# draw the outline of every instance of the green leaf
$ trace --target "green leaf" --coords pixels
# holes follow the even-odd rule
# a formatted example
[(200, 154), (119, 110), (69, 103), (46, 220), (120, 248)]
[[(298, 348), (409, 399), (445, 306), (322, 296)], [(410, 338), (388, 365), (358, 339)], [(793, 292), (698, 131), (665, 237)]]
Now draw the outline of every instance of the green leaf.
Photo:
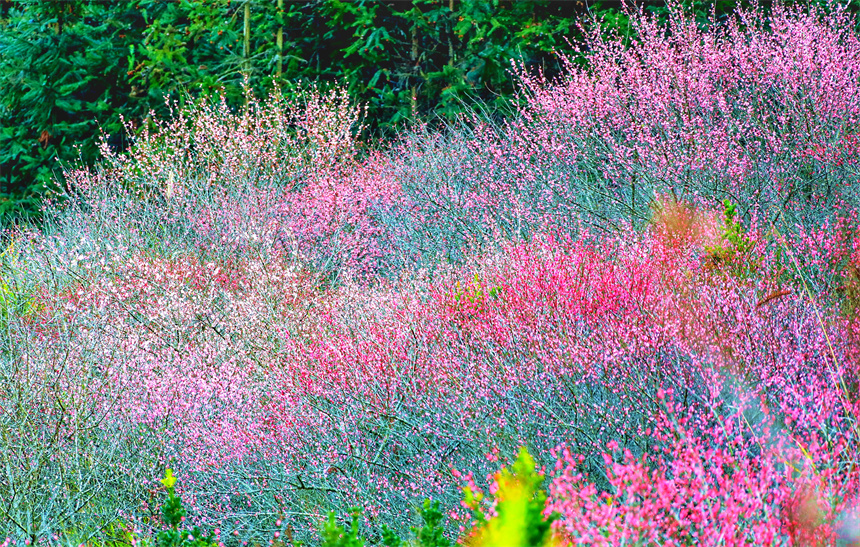
[(165, 473), (165, 477), (162, 479), (160, 481), (169, 492), (174, 488), (177, 480), (173, 473), (172, 469), (167, 468)]

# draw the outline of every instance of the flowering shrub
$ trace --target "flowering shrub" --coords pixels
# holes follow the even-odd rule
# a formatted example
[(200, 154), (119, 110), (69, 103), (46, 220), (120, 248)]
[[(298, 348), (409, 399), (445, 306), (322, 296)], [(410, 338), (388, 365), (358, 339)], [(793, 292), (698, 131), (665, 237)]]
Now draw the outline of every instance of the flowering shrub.
[(629, 45), (595, 31), (581, 47), (581, 58), (567, 58), (567, 71), (557, 82), (519, 70), (524, 94), (519, 116), (503, 125), (482, 122), (436, 135), (419, 129), (396, 150), (399, 159), (393, 168), (402, 182), (409, 212), (389, 221), (404, 248), (442, 258), (461, 260), (469, 248), (494, 242), (498, 236), (525, 237), (553, 226), (575, 233), (585, 225), (603, 230), (647, 224), (655, 196), (670, 195), (680, 202), (731, 200), (738, 205), (738, 220), (757, 214), (761, 222), (778, 222), (783, 229), (817, 226), (841, 211), (858, 208), (857, 162), (848, 158), (860, 125), (860, 66), (857, 62), (860, 48), (852, 16), (836, 4), (830, 10), (776, 5), (767, 18), (761, 11), (742, 11), (733, 19), (701, 28), (690, 15), (675, 7), (666, 27), (643, 13), (630, 12), (634, 36)]
[[(67, 200), (50, 208), (41, 231), (16, 235), (14, 266), (4, 253), (0, 350), (0, 529), (11, 542), (95, 542), (121, 521), (126, 537), (152, 536), (163, 525), (217, 531), (222, 544), (318, 540), (320, 522), (360, 507), (349, 530), (332, 521), (324, 541), (378, 543), (406, 537), (423, 522), (438, 545), (477, 525), (476, 544), (516, 529), (518, 520), (493, 524), (493, 513), (524, 516), (528, 541), (568, 544), (825, 544), (856, 539), (860, 365), (858, 176), (847, 150), (857, 129), (858, 42), (852, 17), (840, 8), (774, 8), (766, 20), (760, 12), (743, 12), (726, 24), (700, 28), (677, 9), (664, 29), (646, 15), (631, 13), (636, 36), (629, 47), (596, 36), (589, 45), (585, 69), (572, 62), (563, 81), (549, 82), (523, 74), (524, 103), (518, 116), (499, 125), (484, 121), (435, 133), (420, 127), (386, 149), (364, 150), (352, 131), (361, 117), (340, 91), (313, 92), (292, 101), (277, 95), (234, 113), (219, 104), (198, 103), (139, 134), (129, 154), (106, 153), (103, 165), (71, 171)], [(505, 489), (540, 492), (536, 475), (523, 484), (493, 475), (522, 446), (549, 470), (549, 498), (505, 505)], [(457, 492), (464, 477), (475, 489), (486, 480), (500, 501), (477, 523)], [(175, 469), (187, 526), (160, 512), (160, 472)]]
[[(843, 468), (856, 449), (852, 447), (854, 433), (826, 422), (827, 431), (795, 433), (780, 422), (789, 419), (765, 406), (758, 408), (742, 407), (732, 416), (694, 420), (676, 403), (671, 392), (657, 393), (667, 410), (654, 438), (652, 450), (637, 457), (628, 449), (621, 451), (617, 443), (608, 443), (613, 452), (605, 454), (605, 476), (611, 487), (599, 492), (583, 473), (579, 472), (581, 458), (565, 449), (555, 467), (560, 472), (550, 487), (554, 498), (548, 507), (561, 513), (566, 541), (593, 545), (622, 543), (678, 545), (699, 544), (776, 544), (785, 541), (802, 545), (833, 544), (841, 536), (857, 537), (858, 531), (851, 519), (856, 517), (857, 474)], [(789, 429), (797, 436), (785, 435)]]

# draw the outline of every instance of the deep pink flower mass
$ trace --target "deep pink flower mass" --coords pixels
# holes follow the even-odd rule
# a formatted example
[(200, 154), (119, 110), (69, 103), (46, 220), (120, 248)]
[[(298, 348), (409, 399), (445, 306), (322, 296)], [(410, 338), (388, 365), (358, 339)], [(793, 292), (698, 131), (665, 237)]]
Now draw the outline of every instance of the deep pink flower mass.
[(557, 82), (520, 70), (523, 98), (517, 115), (502, 124), (476, 118), (442, 131), (417, 125), (387, 147), (370, 151), (357, 137), (361, 114), (343, 91), (312, 90), (290, 99), (277, 94), (232, 113), (223, 102), (198, 102), (139, 134), (127, 154), (105, 148), (102, 165), (68, 171), (68, 199), (50, 206), (43, 229), (9, 234), (0, 288), (0, 449), (0, 530), (10, 546), (54, 535), (83, 543), (112, 527), (141, 534), (160, 527), (158, 477), (171, 466), (194, 523), (217, 530), (222, 542), (311, 539), (327, 512), (362, 507), (362, 527), (377, 540), (381, 523), (405, 531), (425, 498), (438, 499), (453, 527), (469, 525), (459, 486), (491, 490), (493, 473), (523, 445), (546, 470), (555, 537), (561, 545), (860, 545), (860, 176), (856, 154), (860, 125), (860, 41), (855, 17), (842, 8), (791, 8), (776, 4), (770, 11), (741, 11), (727, 22), (701, 26), (676, 6), (666, 24), (632, 11), (634, 39), (626, 46), (595, 34)]

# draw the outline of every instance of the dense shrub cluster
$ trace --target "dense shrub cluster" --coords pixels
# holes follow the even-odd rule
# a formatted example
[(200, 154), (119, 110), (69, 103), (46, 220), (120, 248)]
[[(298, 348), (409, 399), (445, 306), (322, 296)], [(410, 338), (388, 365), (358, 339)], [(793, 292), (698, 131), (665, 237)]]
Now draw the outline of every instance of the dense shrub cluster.
[[(424, 525), (488, 545), (526, 519), (523, 543), (540, 544), (547, 521), (557, 544), (812, 545), (858, 541), (860, 361), (860, 181), (855, 153), (860, 117), (860, 46), (854, 20), (836, 5), (826, 10), (774, 7), (770, 15), (742, 11), (726, 25), (701, 27), (679, 10), (664, 27), (642, 13), (631, 17), (639, 38), (628, 46), (596, 36), (583, 46), (589, 66), (570, 64), (564, 78), (551, 82), (523, 75), (523, 105), (517, 119), (501, 124), (476, 118), (440, 133), (419, 128), (387, 147), (369, 153), (354, 137), (360, 113), (340, 91), (249, 101), (236, 113), (221, 103), (198, 103), (141, 135), (127, 154), (104, 149), (99, 167), (70, 171), (66, 202), (53, 205), (41, 231), (12, 233), (2, 258), (0, 388), (0, 528), (10, 544), (158, 537), (197, 526), (223, 544), (320, 541), (319, 529), (330, 511), (341, 516), (361, 507), (350, 528), (328, 521), (322, 540), (378, 545), (413, 536)], [(495, 472), (524, 446), (547, 475), (545, 485)], [(170, 500), (181, 496), (187, 527), (172, 500), (169, 520), (159, 479), (169, 466), (181, 481), (167, 485)], [(537, 464), (520, 457), (516, 476), (525, 477)], [(522, 495), (482, 497), (510, 489)]]

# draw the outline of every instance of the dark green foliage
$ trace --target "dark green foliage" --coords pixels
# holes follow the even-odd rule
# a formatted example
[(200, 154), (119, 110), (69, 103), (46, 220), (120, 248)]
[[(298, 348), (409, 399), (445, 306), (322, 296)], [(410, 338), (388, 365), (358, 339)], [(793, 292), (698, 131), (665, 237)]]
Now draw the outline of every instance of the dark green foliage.
[(423, 527), (419, 529), (415, 528), (412, 529), (418, 540), (418, 544), (422, 547), (450, 547), (451, 542), (444, 537), (444, 529), (442, 526), (443, 515), (440, 509), (440, 505), (438, 501), (432, 502), (426, 499), (422, 507), (419, 511), (424, 523)]
[(401, 547), (403, 544), (402, 540), (386, 525), (384, 523), (382, 526), (382, 540), (381, 545), (384, 547)]
[(118, 9), (97, 3), (86, 4), (76, 1), (31, 1), (16, 2), (5, 8), (0, 25), (0, 81), (3, 91), (0, 101), (0, 214), (10, 212), (34, 212), (36, 202), (51, 187), (60, 169), (54, 158), (68, 161), (77, 157), (94, 158), (97, 152), (95, 138), (100, 126), (109, 133), (120, 134), (119, 107), (127, 114), (133, 114), (126, 104), (125, 90), (118, 84), (116, 76), (124, 61), (123, 40), (118, 37)]
[(510, 72), (512, 60), (529, 68), (557, 73), (559, 68), (553, 48), (568, 49), (565, 40), (574, 37), (577, 22), (588, 14), (571, 3), (529, 1), (507, 2), (480, 0), (415, 0), (411, 2), (328, 2), (325, 9), (333, 24), (330, 36), (336, 40), (344, 42), (342, 71), (352, 93), (370, 104), (372, 117), (383, 130), (417, 114), (424, 116), (434, 114), (449, 118), (463, 112), (468, 101), (476, 98), (501, 106), (512, 96), (514, 88)]

